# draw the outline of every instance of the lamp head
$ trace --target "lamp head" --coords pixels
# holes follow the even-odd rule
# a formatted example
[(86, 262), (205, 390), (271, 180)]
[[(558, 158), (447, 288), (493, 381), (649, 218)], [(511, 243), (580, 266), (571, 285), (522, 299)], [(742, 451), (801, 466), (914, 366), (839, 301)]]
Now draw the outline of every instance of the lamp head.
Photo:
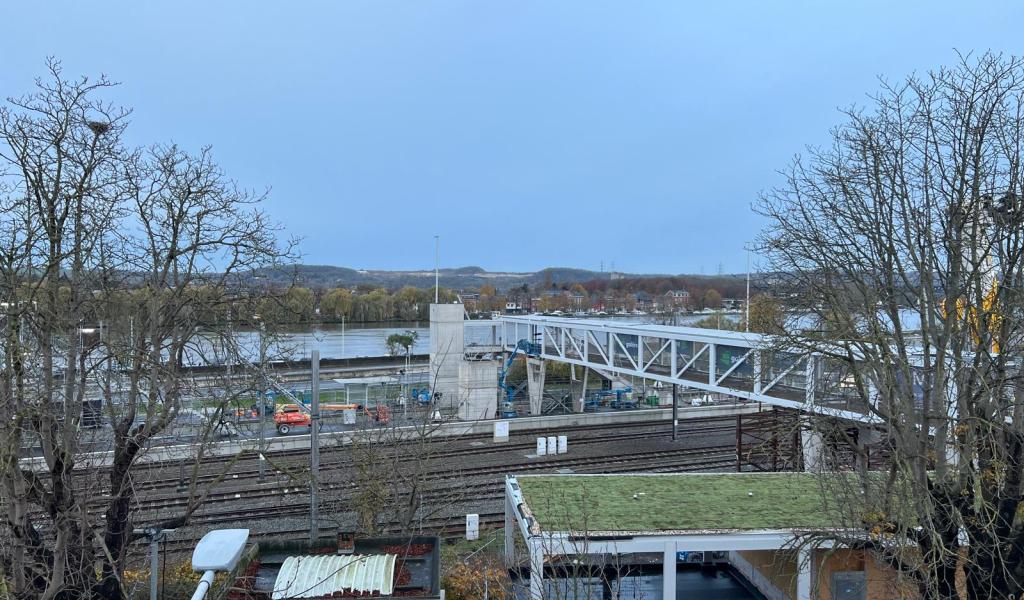
[(245, 547), (249, 534), (249, 529), (223, 529), (207, 532), (195, 547), (192, 558), (192, 567), (195, 572), (212, 571), (230, 571), (236, 566)]

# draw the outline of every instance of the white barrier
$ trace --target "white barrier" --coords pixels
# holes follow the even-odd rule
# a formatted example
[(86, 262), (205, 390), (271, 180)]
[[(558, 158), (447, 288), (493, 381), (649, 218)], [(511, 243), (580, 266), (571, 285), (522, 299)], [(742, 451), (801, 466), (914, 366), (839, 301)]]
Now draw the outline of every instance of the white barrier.
[(547, 437), (537, 437), (536, 454), (539, 456), (545, 456), (547, 453)]
[(557, 437), (557, 454), (563, 454), (567, 453), (567, 435), (561, 435)]

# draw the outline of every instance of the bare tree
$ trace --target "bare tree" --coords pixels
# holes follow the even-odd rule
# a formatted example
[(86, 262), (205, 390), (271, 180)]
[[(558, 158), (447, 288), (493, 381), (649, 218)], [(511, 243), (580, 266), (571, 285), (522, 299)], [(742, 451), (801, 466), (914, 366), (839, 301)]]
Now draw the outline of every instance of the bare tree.
[[(138, 508), (133, 476), (147, 447), (157, 435), (171, 429), (185, 398), (204, 393), (187, 374), (188, 363), (208, 350), (210, 339), (224, 334), (203, 321), (206, 314), (224, 309), (240, 289), (235, 279), (241, 272), (267, 264), (281, 254), (274, 239), (277, 229), (255, 206), (263, 196), (237, 189), (212, 160), (208, 148), (192, 155), (172, 145), (133, 150), (123, 140), (129, 112), (100, 99), (115, 85), (105, 78), (66, 80), (57, 61), (50, 60), (47, 78), (38, 80), (35, 91), (0, 108), (0, 291), (4, 323), (0, 377), (0, 487), (5, 508), (5, 530), (0, 541), (0, 555), (11, 593), (18, 598), (121, 598), (124, 594), (121, 578)], [(173, 527), (185, 523), (204, 497), (193, 480), (186, 508), (154, 526)], [(101, 401), (110, 426), (91, 434), (83, 426), (83, 415)], [(108, 450), (103, 466), (83, 473), (86, 450)], [(33, 464), (23, 461), (23, 448), (37, 446), (39, 457)], [(203, 449), (198, 447), (192, 459), (202, 461)], [(211, 439), (208, 426), (197, 442)]]
[[(802, 308), (815, 318), (789, 322), (792, 335), (779, 340), (780, 351), (820, 358), (817, 396), (827, 406), (838, 390), (846, 391), (879, 426), (859, 437), (878, 436), (891, 458), (885, 471), (868, 471), (863, 460), (859, 472), (826, 476), (824, 489), (845, 521), (847, 534), (823, 533), (817, 536), (870, 552), (899, 571), (925, 599), (1019, 598), (1024, 589), (1024, 523), (1020, 519), (1024, 454), (1024, 407), (1021, 403), (1021, 286), (1024, 269), (1022, 164), (1024, 141), (1024, 63), (1018, 58), (986, 54), (961, 57), (957, 65), (892, 83), (884, 81), (867, 107), (845, 110), (846, 121), (832, 132), (832, 143), (795, 159), (785, 174), (787, 183), (763, 195), (756, 208), (770, 221), (760, 241), (770, 266), (803, 301)], [(817, 425), (858, 453), (863, 443), (846, 423), (823, 419)], [(963, 572), (963, 586), (957, 586), (957, 572)]]

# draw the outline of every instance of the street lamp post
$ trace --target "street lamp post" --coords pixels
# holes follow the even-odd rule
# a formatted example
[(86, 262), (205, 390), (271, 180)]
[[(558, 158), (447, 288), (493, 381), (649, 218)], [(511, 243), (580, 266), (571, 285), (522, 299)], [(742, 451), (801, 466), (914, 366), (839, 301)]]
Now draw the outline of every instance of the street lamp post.
[(259, 474), (258, 479), (261, 483), (265, 481), (265, 431), (266, 375), (266, 357), (265, 324), (262, 319), (259, 319), (260, 330), (259, 333), (259, 373), (257, 383), (257, 403), (259, 416), (258, 429), (258, 442), (259, 446), (258, 457), (258, 470)]
[(195, 547), (191, 560), (193, 571), (203, 573), (191, 600), (203, 600), (214, 582), (216, 572), (229, 572), (237, 566), (243, 552), (249, 536), (249, 529), (226, 529), (210, 531), (206, 534)]
[(311, 411), (310, 420), (311, 424), (310, 431), (311, 435), (310, 444), (310, 545), (315, 544), (318, 534), (318, 478), (320, 465), (319, 448), (319, 431), (321, 424), (321, 418), (319, 401), (320, 383), (320, 350), (314, 349), (311, 353)]
[(147, 527), (147, 528), (134, 530), (133, 533), (146, 536), (149, 541), (151, 554), (150, 559), (150, 600), (157, 600), (159, 593), (158, 581), (159, 567), (159, 543), (166, 540), (167, 534), (175, 532), (175, 529), (161, 529), (154, 527)]
[(745, 331), (750, 332), (750, 251), (748, 247), (747, 252), (747, 262), (746, 285), (746, 295), (744, 307), (745, 311)]

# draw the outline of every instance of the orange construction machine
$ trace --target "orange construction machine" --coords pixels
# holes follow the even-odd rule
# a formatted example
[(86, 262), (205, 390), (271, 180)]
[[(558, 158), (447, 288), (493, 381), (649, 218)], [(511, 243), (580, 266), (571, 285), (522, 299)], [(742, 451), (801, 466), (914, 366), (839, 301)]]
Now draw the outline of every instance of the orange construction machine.
[[(292, 404), (279, 405), (274, 414), (274, 419), (278, 433), (286, 436), (295, 427), (310, 427), (312, 423), (309, 407), (303, 404)], [(320, 404), (321, 412), (332, 412), (348, 410), (361, 410), (363, 405), (353, 404)]]

